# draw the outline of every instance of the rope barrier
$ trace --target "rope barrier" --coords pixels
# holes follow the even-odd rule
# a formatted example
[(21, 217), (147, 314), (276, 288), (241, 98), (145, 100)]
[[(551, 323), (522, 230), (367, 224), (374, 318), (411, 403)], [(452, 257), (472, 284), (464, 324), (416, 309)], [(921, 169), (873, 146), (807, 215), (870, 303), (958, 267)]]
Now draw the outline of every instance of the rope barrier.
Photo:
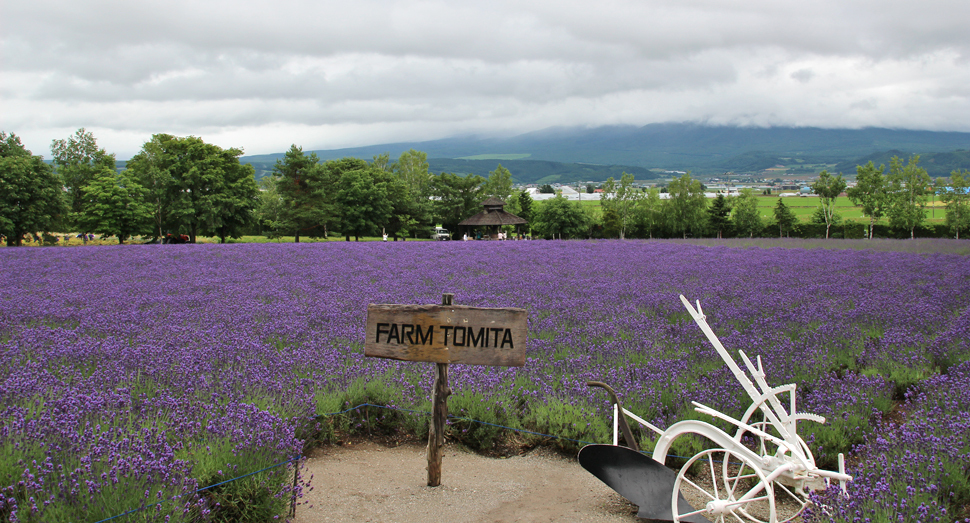
[[(188, 495), (195, 494), (263, 472), (300, 460), (300, 455), (290, 459), (251, 473), (240, 476), (198, 489), (190, 493), (180, 494), (137, 509), (130, 510), (121, 514), (97, 521), (96, 523), (104, 523), (125, 516), (146, 510), (166, 502), (172, 501)], [(460, 416), (449, 415), (447, 419), (452, 419), (476, 423), (547, 438), (569, 441), (588, 445), (596, 443), (566, 437), (547, 434), (497, 424)], [(340, 411), (321, 414), (317, 417), (330, 417), (356, 411), (364, 407), (372, 407), (424, 415), (431, 415), (431, 411), (423, 411), (392, 406), (365, 403)], [(668, 455), (670, 457), (685, 459), (690, 459), (682, 456)], [(646, 452), (640, 451), (645, 456)]]

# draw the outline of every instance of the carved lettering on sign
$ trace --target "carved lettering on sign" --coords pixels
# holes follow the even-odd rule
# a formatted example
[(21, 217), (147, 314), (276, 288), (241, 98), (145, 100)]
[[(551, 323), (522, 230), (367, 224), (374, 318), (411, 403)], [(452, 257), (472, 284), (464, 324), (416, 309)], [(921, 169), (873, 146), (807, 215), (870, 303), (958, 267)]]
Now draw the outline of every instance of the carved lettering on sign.
[(516, 308), (485, 308), (461, 306), (370, 304), (368, 308), (365, 341), (365, 355), (411, 361), (508, 366), (524, 366), (527, 337), (527, 310)]

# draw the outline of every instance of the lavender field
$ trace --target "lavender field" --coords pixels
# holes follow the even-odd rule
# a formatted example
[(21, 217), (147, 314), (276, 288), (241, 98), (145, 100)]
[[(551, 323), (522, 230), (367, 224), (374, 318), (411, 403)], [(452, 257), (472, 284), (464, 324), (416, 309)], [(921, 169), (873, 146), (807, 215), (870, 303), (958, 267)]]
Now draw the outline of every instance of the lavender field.
[[(828, 417), (826, 425), (800, 425), (821, 466), (831, 468), (836, 453), (849, 452), (851, 503), (821, 493), (820, 500), (835, 508), (807, 515), (813, 521), (955, 521), (970, 515), (970, 258), (955, 254), (785, 248), (733, 248), (662, 242), (446, 242), (133, 246), (1, 250), (0, 262), (0, 521), (97, 521), (143, 507), (150, 508), (113, 521), (263, 520), (286, 513), (293, 490), (293, 471), (284, 466), (198, 494), (196, 489), (291, 459), (313, 444), (353, 430), (426, 432), (426, 418), (393, 409), (361, 415), (322, 416), (365, 402), (427, 411), (433, 365), (363, 358), (362, 344), (367, 303), (438, 303), (446, 291), (463, 305), (527, 308), (531, 328), (525, 368), (452, 367), (452, 414), (585, 441), (607, 442), (611, 437), (608, 400), (586, 380), (606, 381), (619, 391), (626, 407), (662, 428), (694, 415), (691, 399), (738, 417), (749, 399), (683, 309), (677, 295), (700, 300), (715, 331), (729, 350), (762, 356), (770, 384), (799, 383), (799, 409)], [(455, 420), (450, 437), (475, 448), (488, 448), (507, 434), (502, 429)], [(684, 439), (671, 450), (679, 456), (693, 456), (704, 442)], [(558, 439), (563, 450), (576, 450), (578, 443)], [(302, 477), (295, 494), (308, 484)]]

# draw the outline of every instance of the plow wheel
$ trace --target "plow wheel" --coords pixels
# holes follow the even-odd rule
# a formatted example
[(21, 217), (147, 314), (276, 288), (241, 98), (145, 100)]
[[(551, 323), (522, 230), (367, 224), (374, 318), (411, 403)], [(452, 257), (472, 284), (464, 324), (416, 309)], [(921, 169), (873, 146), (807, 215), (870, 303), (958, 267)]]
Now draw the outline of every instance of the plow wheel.
[[(774, 482), (774, 492), (777, 508), (777, 523), (786, 523), (797, 517), (809, 503), (808, 493), (803, 483), (795, 483), (780, 478)], [(782, 459), (791, 455), (791, 451), (784, 451), (773, 442), (762, 437), (748, 432), (741, 427), (735, 436), (735, 440), (762, 456), (770, 456)], [(755, 419), (746, 419), (742, 421), (759, 430), (776, 437), (781, 437), (772, 424), (764, 420), (760, 410), (750, 417)], [(798, 436), (798, 441), (802, 448), (802, 454), (808, 458), (810, 465), (815, 466), (813, 457), (802, 437)], [(750, 518), (754, 521), (765, 521), (757, 518)]]
[[(778, 523), (773, 489), (765, 481), (765, 476), (755, 464), (748, 463), (737, 455), (723, 449), (709, 449), (695, 455), (681, 468), (676, 480), (672, 498), (673, 521), (677, 522), (686, 521), (689, 517), (700, 515), (716, 523), (745, 522)], [(678, 507), (678, 494), (682, 494), (692, 508)], [(697, 472), (688, 477), (688, 471), (693, 469)]]

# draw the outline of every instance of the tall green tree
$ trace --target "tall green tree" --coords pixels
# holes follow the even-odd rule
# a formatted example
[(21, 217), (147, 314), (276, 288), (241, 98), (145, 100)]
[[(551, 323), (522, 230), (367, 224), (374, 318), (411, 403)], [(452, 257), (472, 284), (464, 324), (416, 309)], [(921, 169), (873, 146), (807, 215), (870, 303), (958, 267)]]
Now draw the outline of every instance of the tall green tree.
[(320, 164), (316, 153), (305, 154), (302, 149), (294, 144), (275, 165), (272, 174), (275, 185), (275, 190), (279, 197), (279, 215), (274, 229), (294, 235), (296, 244), (300, 241), (301, 235), (312, 238), (326, 237), (327, 233), (327, 225), (334, 220), (336, 184), (332, 183), (328, 171)]
[(396, 241), (400, 238), (404, 240), (410, 235), (416, 237), (419, 231), (426, 230), (430, 224), (431, 216), (431, 201), (427, 194), (429, 188), (427, 184), (419, 187), (409, 186), (404, 178), (394, 173), (374, 169), (375, 179), (382, 181), (386, 184), (388, 197), (391, 208), (391, 213), (385, 226), (385, 231)]
[[(396, 179), (389, 179), (389, 184), (393, 189), (390, 194), (394, 201), (391, 221), (389, 223), (389, 231), (396, 240), (399, 236), (404, 240), (409, 234), (416, 238), (420, 230), (426, 230), (431, 224), (433, 209), (431, 198), (431, 182), (433, 177), (430, 172), (426, 153), (411, 149), (402, 153), (390, 169)], [(386, 161), (382, 158), (375, 156), (373, 164), (378, 167)]]
[(427, 159), (427, 153), (411, 149), (402, 153), (397, 161), (393, 166), (393, 171), (402, 177), (408, 186), (414, 188), (422, 188), (430, 183), (432, 175), (429, 170), (429, 165)]
[(250, 219), (257, 202), (257, 190), (253, 166), (240, 164), (239, 158), (244, 152), (237, 148), (224, 149), (213, 144), (208, 144), (195, 137), (180, 139), (176, 148), (181, 154), (170, 170), (173, 182), (170, 186), (169, 195), (174, 204), (170, 217), (189, 235), (191, 243), (195, 243), (199, 235), (210, 234), (218, 236), (223, 244), (227, 237), (239, 237)]
[(512, 176), (509, 170), (498, 164), (497, 168), (489, 173), (489, 175), (484, 184), (483, 191), (486, 197), (495, 197), (503, 201), (508, 203), (513, 191)]
[(374, 168), (380, 171), (387, 171), (392, 170), (393, 166), (391, 165), (389, 153), (385, 152), (378, 155), (374, 155), (371, 164)]
[(672, 180), (667, 188), (671, 198), (666, 200), (664, 216), (669, 222), (672, 230), (681, 234), (686, 239), (688, 232), (697, 237), (706, 227), (706, 216), (707, 201), (703, 191), (703, 186), (700, 181), (692, 178), (689, 173), (685, 173), (682, 177)]
[(779, 238), (784, 237), (785, 233), (791, 231), (797, 222), (797, 217), (784, 202), (782, 198), (779, 198), (774, 209), (774, 219), (779, 228)]
[(167, 166), (172, 162), (166, 151), (166, 143), (175, 138), (170, 135), (162, 134), (156, 134), (147, 142), (143, 146), (141, 150), (126, 163), (126, 170), (136, 177), (145, 192), (145, 200), (148, 204), (151, 212), (152, 234), (159, 240), (164, 237), (163, 230), (167, 223), (169, 205), (168, 198), (169, 185), (173, 182)]
[(152, 227), (151, 203), (145, 200), (145, 190), (134, 175), (126, 170), (121, 173), (116, 173), (109, 169), (104, 169), (93, 178), (89, 183), (81, 189), (82, 197), (81, 212), (75, 214), (72, 221), (77, 224), (80, 230), (118, 237), (119, 244), (123, 244), (130, 237), (150, 231)]
[(99, 148), (95, 138), (92, 133), (80, 128), (72, 136), (62, 140), (53, 140), (51, 146), (53, 164), (64, 185), (67, 190), (70, 209), (73, 216), (78, 216), (82, 209), (84, 196), (82, 190), (106, 169), (111, 171), (115, 170), (115, 155), (107, 153), (103, 148)]
[(637, 207), (634, 219), (634, 226), (638, 233), (641, 237), (645, 236), (652, 239), (655, 231), (659, 229), (663, 221), (662, 211), (663, 207), (659, 189), (652, 187), (645, 191)]
[(618, 238), (620, 234), (621, 225), (619, 217), (614, 209), (602, 208), (600, 215), (598, 218), (599, 223), (602, 227), (602, 236), (608, 238)]
[(820, 204), (819, 208), (826, 227), (826, 239), (830, 238), (830, 232), (831, 226), (835, 224), (835, 203), (837, 198), (845, 189), (847, 185), (841, 174), (833, 176), (823, 169), (819, 174), (815, 182), (809, 186), (815, 194), (818, 195)]
[(756, 232), (759, 233), (764, 227), (758, 207), (757, 198), (752, 189), (742, 189), (732, 204), (731, 214), (734, 225), (739, 234), (748, 234), (750, 239)]
[(484, 178), (477, 175), (469, 174), (463, 177), (452, 173), (442, 173), (433, 178), (431, 184), (431, 193), (434, 198), (434, 215), (436, 219), (451, 231), (456, 231), (460, 222), (482, 211), (481, 202), (486, 199), (483, 189)]
[(326, 162), (333, 172), (340, 172), (335, 198), (340, 218), (340, 228), (347, 242), (352, 235), (357, 242), (361, 236), (378, 234), (388, 223), (393, 211), (393, 203), (389, 195), (389, 185), (387, 179), (378, 171), (362, 160), (345, 158), (341, 160)]
[(634, 176), (623, 171), (619, 184), (611, 176), (605, 181), (602, 203), (604, 215), (608, 213), (615, 216), (619, 239), (624, 240), (628, 229), (633, 223), (638, 205), (644, 194), (633, 186)]
[(709, 226), (715, 233), (718, 239), (723, 238), (723, 234), (730, 224), (731, 205), (727, 198), (725, 198), (723, 194), (719, 193), (712, 201), (711, 206), (707, 209)]
[(931, 186), (932, 181), (925, 169), (918, 166), (919, 156), (914, 154), (905, 166), (899, 158), (894, 156), (890, 162), (890, 169), (887, 179), (887, 189), (889, 205), (887, 211), (891, 227), (898, 230), (909, 230), (911, 239), (915, 239), (915, 228), (921, 225), (926, 218), (926, 207), (928, 198), (932, 190)]
[(960, 239), (960, 231), (970, 229), (970, 171), (953, 170), (949, 178), (940, 178), (937, 183), (941, 201), (945, 204), (946, 223), (955, 235), (956, 239)]
[(25, 234), (48, 230), (64, 218), (67, 210), (63, 196), (63, 185), (60, 179), (48, 164), (44, 162), (42, 156), (35, 156), (23, 146), (19, 137), (0, 130), (0, 232), (6, 239), (7, 246), (20, 246)]
[(216, 196), (215, 201), (217, 207), (214, 218), (209, 226), (214, 235), (220, 238), (220, 243), (225, 243), (228, 238), (239, 238), (249, 230), (253, 224), (255, 217), (255, 210), (258, 205), (258, 188), (255, 181), (255, 168), (249, 164), (240, 164), (237, 157), (242, 154), (242, 150), (237, 149), (231, 152), (223, 152), (223, 159), (226, 166), (225, 173), (227, 186), (226, 190)]
[(228, 237), (239, 237), (253, 218), (258, 199), (253, 166), (238, 163), (243, 150), (234, 148), (224, 149), (192, 136), (182, 138), (161, 134), (154, 136), (128, 166), (142, 183), (156, 177), (157, 183), (146, 187), (149, 191), (149, 201), (157, 197), (160, 202), (153, 212), (161, 221), (161, 229), (178, 234), (186, 233), (194, 244), (199, 235), (209, 234), (217, 236), (224, 242)]
[(257, 181), (259, 192), (258, 196), (259, 202), (255, 212), (256, 216), (257, 233), (272, 238), (276, 238), (283, 235), (283, 229), (278, 225), (282, 223), (282, 200), (276, 188), (277, 180), (272, 176), (265, 176)]
[(531, 220), (532, 210), (534, 202), (529, 192), (525, 190), (521, 190), (518, 195), (519, 207), (520, 208), (518, 216), (526, 220)]
[(527, 227), (531, 230), (532, 212), (534, 202), (529, 192), (523, 189), (518, 192), (513, 198), (517, 205), (512, 213), (528, 222)]
[(554, 198), (537, 203), (533, 215), (532, 232), (538, 236), (549, 239), (563, 239), (584, 237), (588, 232), (589, 218), (578, 202), (571, 202), (561, 195), (558, 195)]
[(877, 169), (871, 160), (866, 166), (857, 166), (856, 186), (847, 189), (847, 195), (853, 204), (862, 206), (863, 215), (871, 218), (868, 230), (868, 238), (872, 240), (874, 224), (885, 214), (887, 202), (887, 189), (884, 174), (885, 168), (882, 164)]

